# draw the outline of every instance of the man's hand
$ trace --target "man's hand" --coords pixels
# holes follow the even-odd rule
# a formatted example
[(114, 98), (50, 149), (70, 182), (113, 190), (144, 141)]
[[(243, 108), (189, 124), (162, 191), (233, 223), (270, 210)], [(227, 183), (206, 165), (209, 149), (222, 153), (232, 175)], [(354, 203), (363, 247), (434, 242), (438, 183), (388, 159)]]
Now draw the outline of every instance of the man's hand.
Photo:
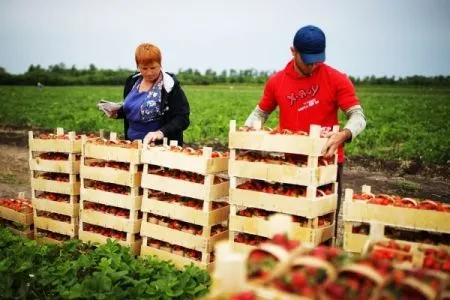
[(164, 138), (164, 134), (160, 131), (153, 131), (155, 132), (150, 132), (144, 137), (143, 144), (144, 147), (147, 147), (147, 145), (156, 141), (156, 140), (160, 140)]
[(350, 130), (346, 129), (345, 129), (337, 133), (333, 132), (329, 132), (324, 135), (324, 137), (328, 138), (328, 140), (321, 152), (326, 157), (330, 157), (334, 155), (339, 146), (352, 137)]

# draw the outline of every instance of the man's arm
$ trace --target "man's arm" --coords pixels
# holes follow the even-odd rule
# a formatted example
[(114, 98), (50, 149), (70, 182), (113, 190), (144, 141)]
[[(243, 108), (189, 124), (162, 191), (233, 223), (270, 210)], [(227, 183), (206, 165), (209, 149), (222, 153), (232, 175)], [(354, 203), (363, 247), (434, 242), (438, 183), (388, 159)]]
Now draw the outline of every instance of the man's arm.
[(254, 127), (255, 122), (259, 122), (262, 126), (267, 120), (270, 115), (275, 109), (277, 105), (277, 102), (275, 98), (273, 77), (266, 83), (264, 90), (263, 95), (259, 103), (251, 113), (245, 122), (244, 126), (249, 127)]
[(360, 105), (356, 105), (351, 107), (344, 112), (348, 120), (344, 128), (344, 129), (348, 129), (351, 133), (351, 137), (348, 141), (352, 140), (364, 130), (366, 126), (366, 121), (364, 113), (362, 108)]
[(326, 144), (322, 150), (322, 154), (327, 157), (332, 156), (341, 144), (351, 141), (354, 138), (364, 130), (366, 126), (366, 122), (364, 114), (361, 105), (355, 105), (346, 110), (345, 114), (348, 120), (343, 130), (338, 133), (331, 132), (325, 135), (325, 137), (329, 138)]
[(253, 127), (254, 124), (258, 122), (262, 125), (266, 122), (270, 114), (266, 112), (259, 108), (258, 104), (248, 117), (246, 121), (245, 122), (244, 126), (249, 127)]

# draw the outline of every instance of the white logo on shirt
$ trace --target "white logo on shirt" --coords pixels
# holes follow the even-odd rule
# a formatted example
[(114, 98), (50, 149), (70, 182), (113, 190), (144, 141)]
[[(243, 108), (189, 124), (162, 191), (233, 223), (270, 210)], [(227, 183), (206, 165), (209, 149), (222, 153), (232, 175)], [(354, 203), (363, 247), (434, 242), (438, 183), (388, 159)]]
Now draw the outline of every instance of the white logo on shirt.
[(302, 105), (302, 106), (298, 108), (298, 111), (302, 111), (306, 109), (308, 109), (318, 104), (319, 104), (319, 100), (318, 100), (315, 98), (312, 99), (307, 101)]

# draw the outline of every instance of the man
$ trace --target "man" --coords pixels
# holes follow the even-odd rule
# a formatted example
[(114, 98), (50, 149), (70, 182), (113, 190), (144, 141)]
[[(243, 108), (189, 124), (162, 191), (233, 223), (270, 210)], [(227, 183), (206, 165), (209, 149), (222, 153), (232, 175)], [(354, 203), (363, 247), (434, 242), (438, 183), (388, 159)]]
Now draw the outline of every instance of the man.
[[(321, 125), (324, 136), (329, 139), (322, 151), (323, 156), (330, 157), (338, 150), (338, 208), (336, 214), (336, 227), (335, 234), (337, 234), (337, 219), (341, 205), (342, 177), (344, 157), (343, 144), (350, 141), (363, 131), (366, 125), (365, 117), (359, 101), (356, 96), (354, 86), (346, 75), (324, 63), (325, 59), (326, 38), (324, 32), (316, 26), (309, 25), (299, 29), (295, 34), (291, 51), (293, 58), (284, 69), (271, 76), (265, 86), (263, 97), (245, 122), (245, 126), (251, 127), (257, 121), (263, 124), (271, 113), (279, 106), (279, 129), (288, 129), (292, 131), (302, 131), (309, 132), (311, 124)], [(343, 130), (338, 133), (331, 132), (333, 125), (338, 125), (338, 108), (344, 112), (348, 120)]]

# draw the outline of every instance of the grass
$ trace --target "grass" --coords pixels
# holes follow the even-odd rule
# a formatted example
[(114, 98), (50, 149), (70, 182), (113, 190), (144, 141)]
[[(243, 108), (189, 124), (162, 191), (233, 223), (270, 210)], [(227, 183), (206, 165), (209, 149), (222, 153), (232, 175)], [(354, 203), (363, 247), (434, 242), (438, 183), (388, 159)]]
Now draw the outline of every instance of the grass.
[(16, 184), (18, 185), (23, 183), (23, 181), (19, 180), (14, 173), (9, 170), (4, 171), (6, 172), (0, 173), (0, 183), (7, 184)]
[[(386, 159), (420, 160), (427, 163), (449, 164), (450, 160), (450, 127), (447, 120), (450, 115), (450, 88), (397, 87), (391, 86), (359, 86), (356, 91), (365, 111), (368, 124), (366, 130), (351, 143), (346, 146), (346, 153), (351, 156), (362, 156)], [(0, 86), (0, 99), (2, 108), (0, 112), (0, 124), (36, 126), (50, 130), (59, 127), (80, 132), (92, 132), (102, 128), (109, 131), (122, 132), (122, 121), (106, 119), (98, 110), (96, 104), (100, 99), (121, 100), (122, 87), (101, 86), (49, 87), (42, 89), (34, 87)], [(220, 142), (226, 146), (229, 120), (235, 119), (240, 126), (257, 103), (262, 94), (263, 86), (184, 86), (191, 108), (191, 125), (185, 133), (185, 142), (201, 144)], [(269, 119), (267, 126), (275, 127), (277, 123), (277, 110)], [(344, 119), (341, 114), (342, 125)]]

